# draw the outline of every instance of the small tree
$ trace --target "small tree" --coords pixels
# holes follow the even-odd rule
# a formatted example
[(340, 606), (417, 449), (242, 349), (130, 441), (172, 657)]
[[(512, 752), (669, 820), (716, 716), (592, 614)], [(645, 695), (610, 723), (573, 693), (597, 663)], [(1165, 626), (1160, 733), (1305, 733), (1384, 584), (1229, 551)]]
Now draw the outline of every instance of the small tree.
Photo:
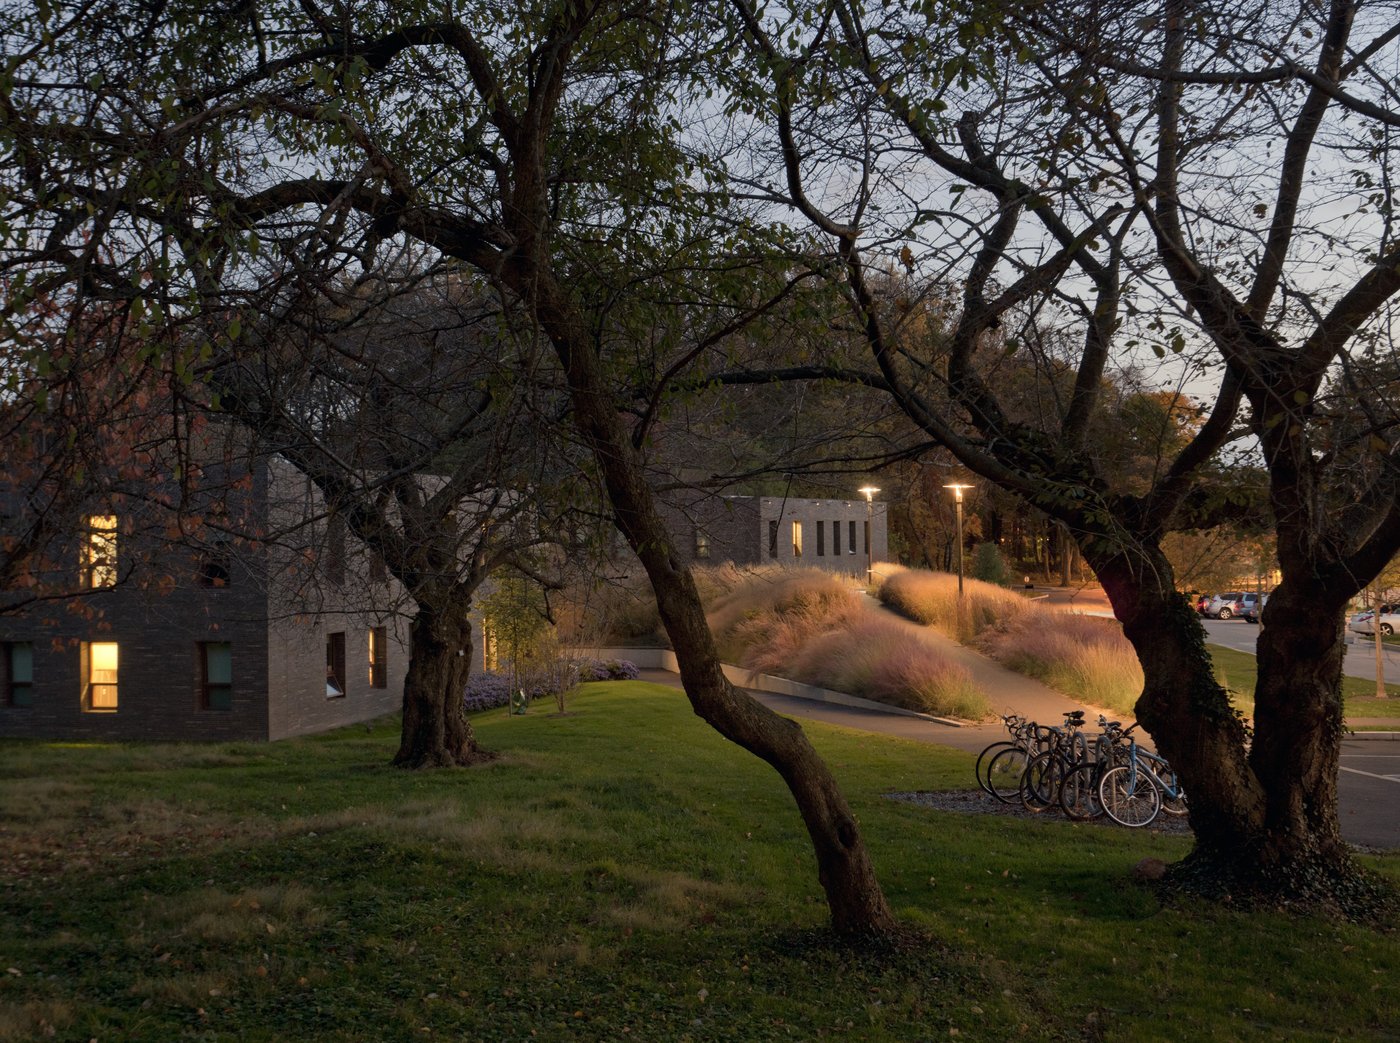
[(974, 552), (972, 574), (976, 579), (1002, 586), (1009, 586), (1011, 582), (1010, 573), (1006, 562), (998, 546), (994, 543), (986, 542), (977, 545)]

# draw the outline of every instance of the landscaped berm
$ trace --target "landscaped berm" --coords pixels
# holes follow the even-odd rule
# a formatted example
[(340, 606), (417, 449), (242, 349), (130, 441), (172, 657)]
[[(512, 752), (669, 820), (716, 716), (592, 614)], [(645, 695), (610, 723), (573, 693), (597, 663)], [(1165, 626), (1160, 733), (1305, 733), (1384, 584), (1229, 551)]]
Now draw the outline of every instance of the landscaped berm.
[[(503, 756), (479, 769), (410, 773), (387, 768), (399, 736), (394, 723), (272, 745), (103, 747), (11, 742), (0, 744), (0, 1038), (8, 1040), (708, 1040), (1309, 1040), (1394, 1038), (1400, 1001), (1400, 947), (1395, 936), (1328, 920), (1165, 904), (1131, 876), (1140, 859), (1180, 857), (1185, 839), (1056, 822), (944, 814), (884, 797), (889, 792), (968, 786), (971, 756), (812, 724), (807, 726), (857, 810), (890, 902), (908, 931), (899, 945), (851, 949), (832, 944), (806, 834), (777, 775), (699, 722), (678, 691), (636, 681), (586, 685), (565, 717), (490, 711), (475, 719), (481, 741)], [(1400, 878), (1400, 858), (1368, 860), (1383, 873)]]

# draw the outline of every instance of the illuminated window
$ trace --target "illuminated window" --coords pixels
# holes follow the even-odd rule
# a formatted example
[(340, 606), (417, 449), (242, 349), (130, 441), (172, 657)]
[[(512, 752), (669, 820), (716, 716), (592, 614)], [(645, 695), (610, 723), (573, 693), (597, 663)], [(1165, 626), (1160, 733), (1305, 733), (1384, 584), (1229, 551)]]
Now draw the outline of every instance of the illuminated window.
[(232, 687), (231, 644), (227, 642), (201, 642), (198, 647), (201, 670), (200, 708), (204, 710), (232, 710)]
[(83, 709), (87, 712), (115, 712), (118, 708), (118, 644), (114, 642), (94, 642), (82, 644), (83, 674)]
[(795, 558), (800, 558), (802, 554), (803, 535), (802, 528), (802, 523), (799, 521), (792, 521), (792, 536), (793, 554)]
[(710, 540), (708, 534), (702, 530), (696, 528), (694, 540), (694, 557), (697, 559), (708, 559), (711, 553), (710, 544)]
[(31, 642), (0, 642), (0, 705), (20, 708), (33, 706), (32, 670), (33, 654)]
[(385, 626), (369, 628), (369, 682), (372, 688), (387, 688), (387, 634)]
[(112, 515), (94, 515), (86, 518), (86, 530), (81, 550), (82, 585), (91, 588), (103, 588), (115, 586), (117, 579), (117, 518)]
[(337, 632), (326, 635), (326, 698), (342, 698), (346, 693), (345, 646), (345, 632)]

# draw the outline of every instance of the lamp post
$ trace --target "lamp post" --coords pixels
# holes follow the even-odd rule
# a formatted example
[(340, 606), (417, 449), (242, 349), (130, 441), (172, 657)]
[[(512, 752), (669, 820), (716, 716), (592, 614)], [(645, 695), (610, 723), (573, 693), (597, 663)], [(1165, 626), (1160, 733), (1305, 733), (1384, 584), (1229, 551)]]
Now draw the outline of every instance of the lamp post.
[(958, 590), (959, 599), (963, 597), (964, 591), (964, 559), (963, 536), (963, 490), (973, 488), (973, 485), (953, 483), (942, 487), (952, 490), (955, 496)]
[(873, 586), (873, 495), (880, 491), (879, 488), (868, 485), (858, 489), (860, 493), (864, 494), (867, 500), (867, 516), (865, 532), (867, 555), (867, 586)]

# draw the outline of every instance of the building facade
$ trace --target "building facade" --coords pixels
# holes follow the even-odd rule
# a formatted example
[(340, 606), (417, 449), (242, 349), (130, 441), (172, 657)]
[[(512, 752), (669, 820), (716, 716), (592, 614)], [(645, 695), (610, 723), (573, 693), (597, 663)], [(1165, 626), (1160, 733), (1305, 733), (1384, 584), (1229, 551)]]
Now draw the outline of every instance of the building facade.
[[(115, 741), (160, 740), (273, 740), (372, 719), (400, 708), (408, 658), (406, 619), (395, 608), (400, 599), (392, 579), (333, 520), (308, 521), (300, 539), (268, 545), (246, 540), (208, 541), (198, 548), (157, 536), (136, 505), (130, 514), (89, 515), (66, 560), (84, 594), (0, 615), (0, 736)], [(295, 509), (311, 520), (323, 511), (307, 480), (276, 458), (255, 467), (239, 487), (240, 528), (249, 520), (267, 526), (280, 513)]]
[(871, 564), (888, 560), (887, 508), (883, 502), (868, 503), (863, 499), (816, 499), (761, 496), (697, 496), (685, 503), (667, 507), (667, 522), (687, 564), (719, 564), (727, 561), (739, 565), (775, 564), (791, 567), (811, 567), (864, 579)]

